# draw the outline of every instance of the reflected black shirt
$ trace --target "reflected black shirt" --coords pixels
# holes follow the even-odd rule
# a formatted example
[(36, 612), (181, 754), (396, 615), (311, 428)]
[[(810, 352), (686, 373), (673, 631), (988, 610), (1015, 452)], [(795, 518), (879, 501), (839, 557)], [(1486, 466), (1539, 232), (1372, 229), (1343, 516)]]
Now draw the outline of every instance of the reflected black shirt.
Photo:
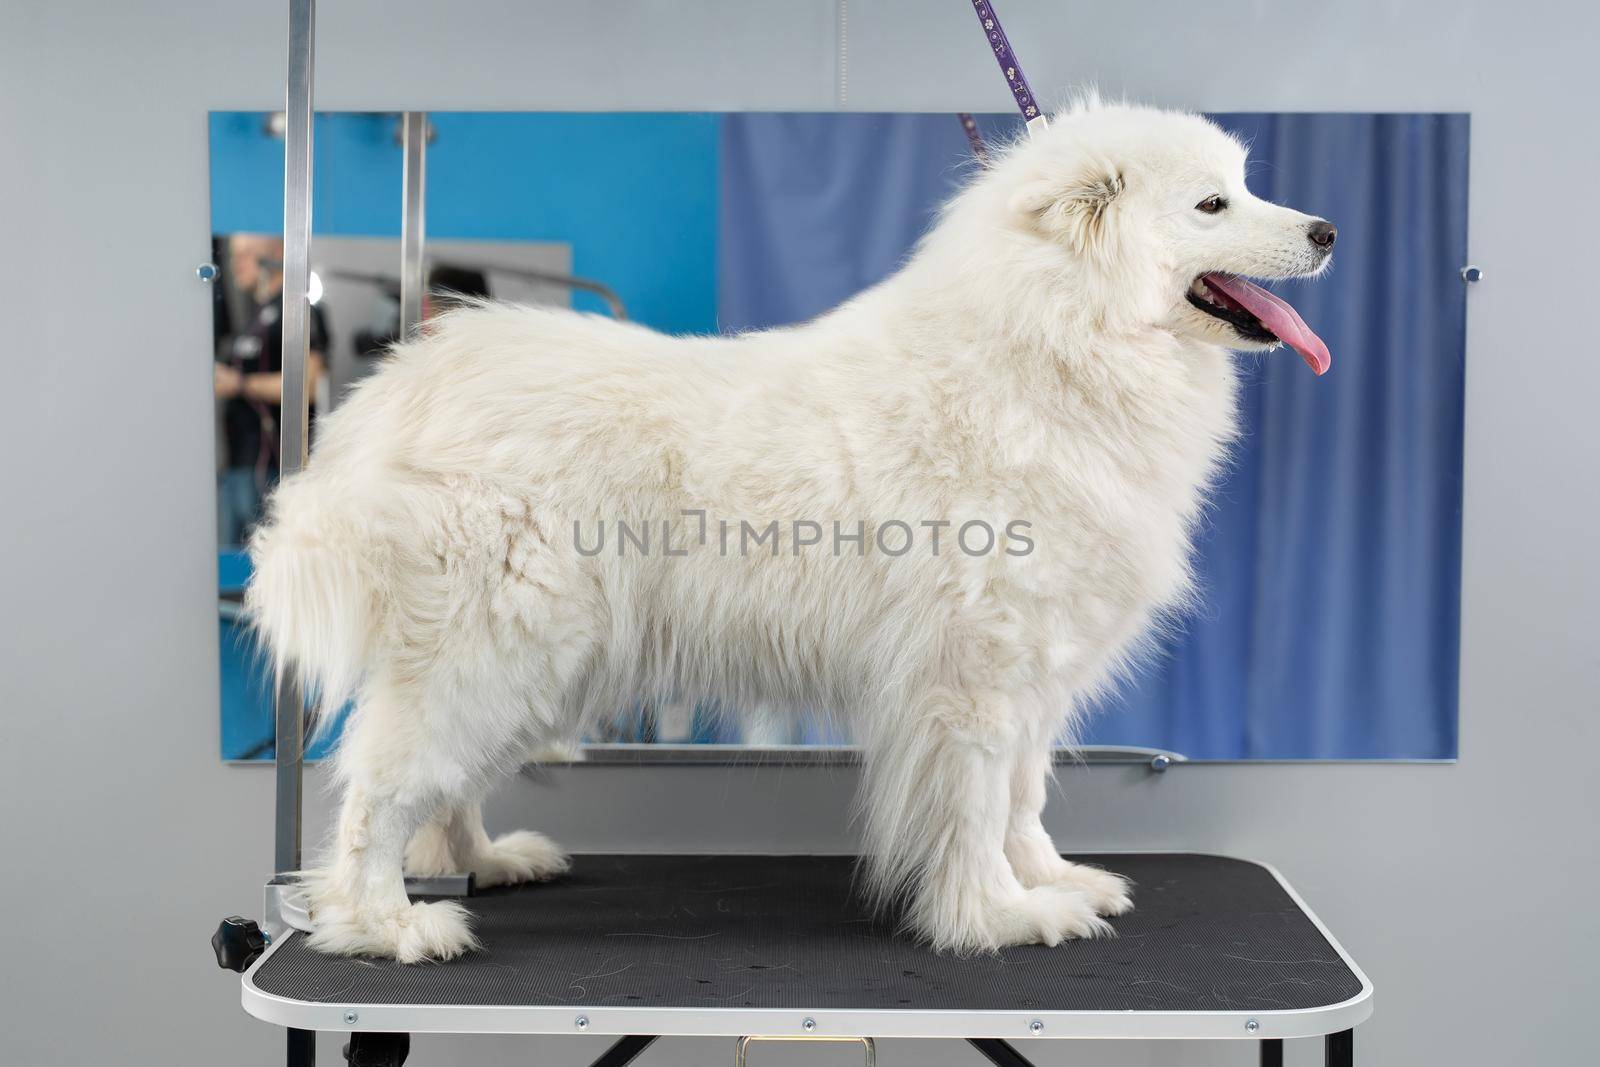
[[(226, 400), (223, 411), (224, 433), (227, 448), (226, 465), (231, 468), (246, 467), (275, 471), (278, 463), (278, 445), (277, 432), (281, 414), (281, 405), (238, 396)], [(245, 375), (280, 372), (282, 365), (282, 298), (280, 294), (256, 308), (246, 326), (224, 344), (221, 354), (222, 361)], [(327, 346), (325, 323), (320, 309), (312, 307), (310, 319), (310, 349), (325, 354)]]

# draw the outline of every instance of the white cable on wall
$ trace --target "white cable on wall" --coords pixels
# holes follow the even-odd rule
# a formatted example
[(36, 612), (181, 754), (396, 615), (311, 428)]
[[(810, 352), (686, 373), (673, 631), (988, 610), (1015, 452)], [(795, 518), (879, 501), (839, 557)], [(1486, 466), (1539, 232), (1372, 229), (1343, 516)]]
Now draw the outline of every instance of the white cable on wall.
[(843, 109), (847, 103), (848, 81), (848, 0), (838, 0), (837, 16), (838, 34), (837, 57), (837, 105)]

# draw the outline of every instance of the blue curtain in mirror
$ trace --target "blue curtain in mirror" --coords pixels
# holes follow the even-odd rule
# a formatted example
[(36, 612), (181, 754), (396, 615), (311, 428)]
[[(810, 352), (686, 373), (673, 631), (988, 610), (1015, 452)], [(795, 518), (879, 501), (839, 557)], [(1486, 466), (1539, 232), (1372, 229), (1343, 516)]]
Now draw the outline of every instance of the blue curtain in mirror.
[[(1464, 348), (1468, 118), (1458, 114), (1229, 114), (1214, 117), (1251, 143), (1250, 183), (1255, 193), (1335, 220), (1341, 231), (1333, 270), (1318, 281), (1278, 286), (1330, 344), (1334, 369), (1318, 380), (1291, 353), (1242, 358), (1245, 435), (1198, 539), (1203, 608), (1090, 725), (1087, 742), (1164, 746), (1194, 758), (1452, 758), (1456, 755)], [(718, 312), (722, 330), (764, 327), (811, 318), (892, 271), (972, 163), (965, 136), (953, 115), (726, 115), (720, 141)], [(988, 115), (980, 123), (992, 139), (1016, 136), (1016, 123)]]

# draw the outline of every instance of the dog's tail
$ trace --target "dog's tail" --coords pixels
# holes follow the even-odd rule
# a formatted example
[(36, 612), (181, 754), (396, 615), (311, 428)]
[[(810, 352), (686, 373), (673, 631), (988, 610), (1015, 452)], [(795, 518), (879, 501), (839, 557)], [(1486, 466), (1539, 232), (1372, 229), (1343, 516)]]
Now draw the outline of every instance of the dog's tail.
[(308, 470), (283, 480), (272, 495), (266, 520), (255, 531), (248, 546), (253, 571), (245, 596), (245, 614), (269, 657), (279, 689), (285, 677), (294, 677), (324, 723), (355, 693), (370, 655), (377, 622), (384, 556), (376, 528), (376, 515), (339, 483)]

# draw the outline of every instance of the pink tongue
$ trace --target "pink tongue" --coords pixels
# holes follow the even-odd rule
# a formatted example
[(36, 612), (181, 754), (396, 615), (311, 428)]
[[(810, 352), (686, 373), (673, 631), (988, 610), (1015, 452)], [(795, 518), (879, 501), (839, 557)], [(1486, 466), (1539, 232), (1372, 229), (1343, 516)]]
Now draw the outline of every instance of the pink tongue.
[(1241, 277), (1220, 273), (1208, 273), (1201, 277), (1206, 285), (1230, 298), (1259, 319), (1266, 328), (1299, 353), (1314, 373), (1320, 376), (1328, 370), (1331, 364), (1330, 352), (1326, 345), (1306, 324), (1292, 306), (1271, 293)]

